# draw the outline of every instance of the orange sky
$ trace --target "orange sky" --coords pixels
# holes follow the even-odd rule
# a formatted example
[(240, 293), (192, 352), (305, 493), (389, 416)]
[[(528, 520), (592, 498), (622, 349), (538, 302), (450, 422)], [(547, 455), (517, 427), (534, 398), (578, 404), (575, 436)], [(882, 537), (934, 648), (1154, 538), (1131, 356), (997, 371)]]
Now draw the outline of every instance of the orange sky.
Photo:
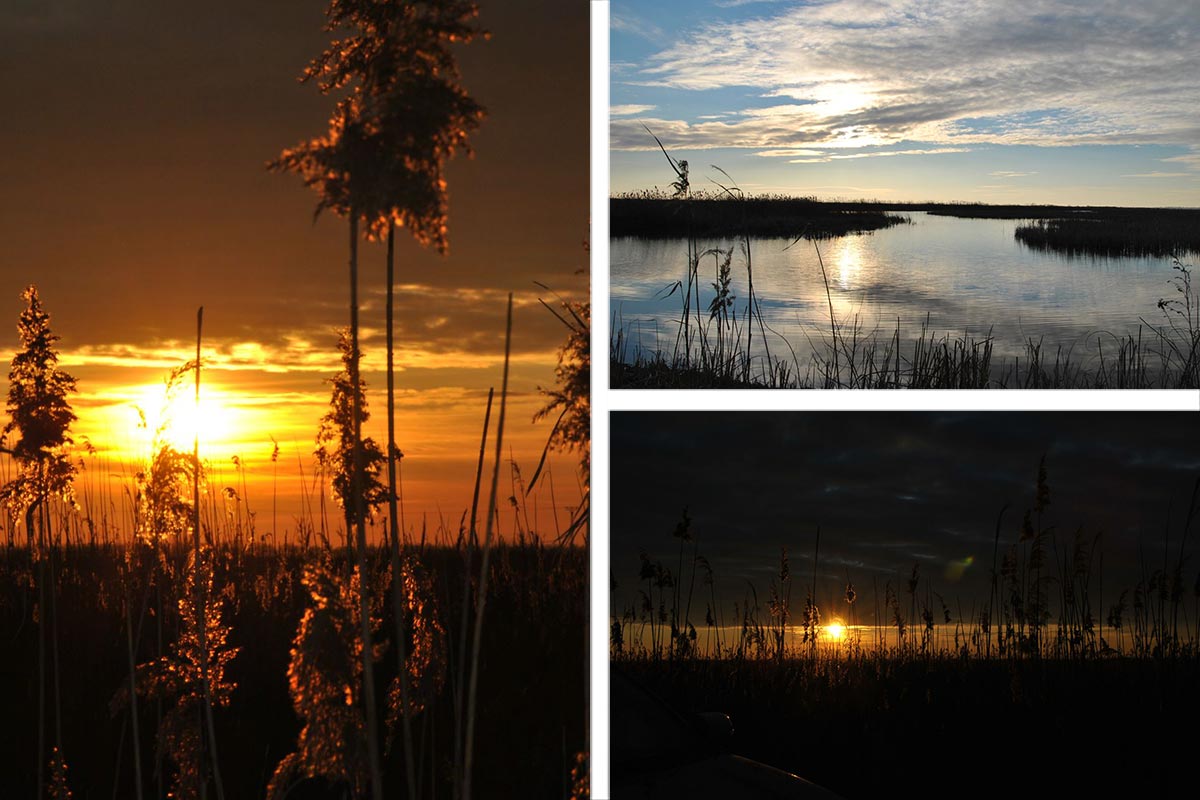
[[(259, 532), (270, 529), (272, 487), (278, 485), (278, 528), (300, 513), (297, 456), (310, 471), (314, 436), (329, 399), (328, 379), (339, 369), (335, 329), (348, 323), (346, 223), (329, 215), (312, 222), (315, 197), (296, 177), (267, 173), (263, 165), (283, 148), (322, 132), (333, 101), (295, 78), (324, 43), (322, 0), (192, 4), (143, 0), (117, 4), (67, 1), (5, 4), (0, 13), (0, 97), (7, 114), (0, 132), (0, 323), (10, 320), (0, 348), (15, 352), (21, 288), (35, 282), (58, 335), (63, 367), (79, 379), (74, 430), (106, 453), (108, 471), (127, 475), (149, 446), (133, 406), (152, 403), (165, 376), (194, 350), (195, 308), (204, 305), (205, 381), (212, 405), (202, 455), (215, 466), (214, 485), (237, 480), (231, 457), (243, 460)], [(587, 10), (546, 0), (482, 1), (480, 23), (493, 34), (458, 50), (465, 87), (489, 112), (473, 140), (475, 156), (450, 162), (450, 255), (442, 259), (399, 235), (397, 241), (398, 445), (404, 453), (404, 489), (408, 522), (443, 513), (454, 525), (470, 499), (487, 390), (501, 381), (506, 296), (515, 292), (514, 335), (505, 451), (531, 476), (551, 425), (529, 421), (543, 401), (536, 387), (553, 385), (555, 356), (566, 330), (537, 300), (554, 298), (537, 281), (572, 299), (586, 294), (587, 182)], [(361, 319), (371, 434), (383, 439), (383, 247), (360, 246)], [(571, 457), (553, 462), (559, 513), (580, 498)], [(552, 511), (548, 493), (536, 505), (544, 521)], [(276, 485), (272, 436), (282, 448)]]

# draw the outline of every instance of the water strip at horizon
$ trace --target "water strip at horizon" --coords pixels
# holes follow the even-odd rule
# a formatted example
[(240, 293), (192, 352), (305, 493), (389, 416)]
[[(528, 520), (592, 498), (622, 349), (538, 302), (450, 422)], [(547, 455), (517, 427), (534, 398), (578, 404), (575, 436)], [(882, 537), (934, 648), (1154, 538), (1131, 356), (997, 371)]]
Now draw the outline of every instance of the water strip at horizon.
[[(805, 639), (803, 626), (787, 626), (784, 638), (784, 657), (804, 658), (814, 653), (831, 657), (865, 655), (882, 652), (886, 655), (928, 655), (959, 658), (965, 649), (969, 657), (1032, 656), (1032, 636), (1028, 627), (1023, 632), (1014, 627), (1011, 634), (1001, 634), (993, 627), (989, 637), (960, 623), (908, 626), (902, 637), (895, 626), (834, 624), (820, 626), (815, 641)], [(1070, 641), (1067, 633), (1059, 640), (1059, 623), (1047, 623), (1040, 629), (1041, 655), (1048, 657), (1082, 653), (1090, 657), (1145, 654), (1160, 640), (1159, 633), (1125, 626), (1118, 630), (1109, 625), (1098, 626), (1082, 640)], [(764, 626), (760, 635), (752, 629), (744, 638), (742, 626), (706, 626), (698, 629), (689, 656), (704, 658), (733, 658), (741, 651), (743, 657), (768, 659), (776, 657), (776, 645), (771, 628)], [(649, 622), (627, 622), (622, 623), (623, 653), (631, 657), (671, 654), (670, 623), (660, 624), (651, 632)], [(1161, 638), (1181, 648), (1194, 648), (1200, 641), (1191, 626), (1183, 626), (1180, 630), (1163, 633)], [(610, 639), (610, 658), (614, 654)]]

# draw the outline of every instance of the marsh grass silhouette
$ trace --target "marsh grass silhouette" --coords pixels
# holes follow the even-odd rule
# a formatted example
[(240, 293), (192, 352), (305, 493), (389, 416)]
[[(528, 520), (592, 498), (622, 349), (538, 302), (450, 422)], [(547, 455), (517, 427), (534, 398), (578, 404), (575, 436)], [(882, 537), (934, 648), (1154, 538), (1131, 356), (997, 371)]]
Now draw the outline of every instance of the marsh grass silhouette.
[[(733, 609), (733, 625), (721, 626), (723, 599), (713, 591), (695, 647), (676, 646), (677, 633), (693, 626), (687, 602), (673, 589), (699, 570), (711, 586), (712, 567), (697, 547), (675, 571), (643, 549), (639, 574), (616, 577), (610, 642), (611, 667), (633, 677), (681, 710), (728, 712), (734, 721), (733, 751), (797, 773), (848, 798), (880, 796), (917, 783), (926, 797), (1006, 796), (1024, 787), (1089, 795), (1191, 791), (1190, 738), (1173, 725), (1200, 712), (1200, 583), (1187, 549), (1200, 509), (1200, 480), (1192, 490), (1182, 531), (1166, 532), (1161, 563), (1142, 551), (1136, 584), (1114, 590), (1104, 578), (1104, 548), (1099, 533), (1065, 534), (1044, 518), (1053, 494), (1043, 459), (1028, 508), (1015, 530), (1003, 531), (1004, 511), (998, 517), (991, 589), (986, 598), (951, 598), (915, 564), (910, 574), (894, 574), (866, 600), (850, 578), (841, 597), (818, 591), (817, 574), (828, 584), (829, 568), (820, 562), (820, 532), (813, 536), (812, 586), (801, 625), (788, 625), (792, 576), (785, 550), (762, 607), (757, 589), (749, 581)], [(864, 602), (869, 622), (832, 641), (821, 627), (821, 618), (847, 618)], [(674, 546), (665, 533), (649, 551), (674, 560)], [(1028, 769), (1013, 769), (1007, 759), (1018, 758)]]
[[(803, 234), (819, 239), (855, 233), (865, 233), (907, 223), (909, 218), (899, 213), (860, 207), (852, 203), (819, 201), (814, 198), (776, 197), (731, 197), (722, 188), (715, 194), (700, 194), (686, 198), (666, 197), (652, 192), (634, 195), (617, 195), (610, 199), (610, 233), (611, 237), (678, 238), (693, 234), (700, 238), (739, 237), (746, 234), (766, 238), (788, 238)], [(680, 212), (683, 203), (689, 204), (687, 213)]]
[[(582, 668), (587, 614), (586, 561), (583, 549), (528, 542), (494, 544), (489, 570), (488, 622), (481, 639), (480, 709), (476, 723), (476, 792), (490, 796), (556, 796), (575, 765), (574, 753), (586, 750), (586, 672)], [(143, 596), (153, 593), (151, 572), (126, 567), (132, 552), (128, 543), (54, 544), (58, 566), (60, 659), (62, 664), (63, 739), (70, 766), (67, 774), (74, 796), (136, 796), (135, 764), (142, 769), (145, 797), (154, 796), (153, 768), (160, 741), (145, 666), (138, 675), (137, 718), (130, 700), (129, 646), (138, 665), (158, 664), (153, 615), (139, 622)], [(302, 581), (306, 569), (328, 557), (339, 584), (349, 565), (341, 548), (264, 545), (235, 550), (231, 531), (219, 531), (213, 555), (213, 601), (222, 603), (221, 623), (229, 629), (227, 648), (239, 650), (223, 672), (230, 704), (213, 709), (227, 797), (265, 797), (267, 784), (282, 757), (295, 751), (304, 720), (294, 714), (287, 673), (297, 628), (312, 600)], [(422, 797), (447, 797), (452, 787), (455, 706), (449, 678), (438, 684), (436, 662), (444, 658), (448, 677), (463, 657), (456, 643), (463, 582), (478, 582), (477, 567), (469, 574), (454, 529), (432, 532), (424, 549), (413, 547), (409, 559), (424, 585), (406, 606), (410, 621), (410, 665), (426, 682), (412, 685), (414, 731), (425, 746), (417, 748)], [(0, 667), (6, 731), (36, 731), (38, 621), (31, 616), (38, 591), (36, 566), (23, 546), (0, 548), (0, 627), (8, 656)], [(369, 547), (370, 573), (378, 594), (381, 658), (374, 662), (382, 687), (395, 687), (396, 667), (388, 567), (391, 559), (383, 545)], [(173, 660), (177, 640), (187, 626), (177, 603), (186, 592), (187, 549), (172, 544), (162, 551), (165, 657)], [(36, 735), (13, 736), (1, 755), (11, 793), (25, 797), (34, 794)], [(397, 727), (390, 727), (395, 744), (381, 751), (385, 777), (399, 789), (405, 767)], [(445, 627), (442, 650), (429, 653), (429, 671), (419, 639), (434, 642), (433, 620)], [(173, 775), (172, 761), (164, 751), (164, 796)], [(380, 719), (387, 720), (392, 692), (381, 694)], [(164, 716), (169, 716), (179, 696), (164, 696)], [(130, 625), (126, 617), (126, 594), (134, 598)], [(185, 720), (198, 732), (199, 719), (193, 712)], [(336, 652), (325, 650), (319, 658), (328, 662)], [(424, 635), (414, 618), (432, 632)]]
[[(182, 567), (183, 582), (177, 602), (179, 635), (168, 654), (137, 666), (135, 686), (145, 699), (162, 700), (168, 708), (158, 723), (156, 748), (173, 763), (175, 770), (171, 780), (171, 796), (190, 800), (205, 796), (204, 787), (216, 779), (216, 774), (209, 774), (205, 738), (211, 733), (196, 721), (210, 707), (227, 708), (236, 684), (226, 678), (228, 667), (241, 648), (228, 645), (231, 628), (223, 620), (223, 600), (213, 594), (212, 551), (201, 550), (198, 563), (195, 551), (189, 552), (187, 564)], [(113, 706), (118, 709), (131, 702), (128, 691), (121, 687), (114, 697)], [(202, 612), (195, 607), (197, 598), (207, 606)], [(206, 626), (202, 634), (198, 625)]]
[(924, 207), (932, 214), (969, 218), (1011, 219), (1026, 221), (1014, 229), (1015, 238), (1031, 248), (1084, 257), (1156, 257), (1175, 258), (1200, 253), (1200, 210), (1180, 208), (1063, 207), (1053, 206), (995, 206), (960, 204), (941, 204)]
[[(30, 284), (21, 295), (27, 306), (19, 316), (17, 325), (21, 349), (11, 359), (7, 405), (9, 419), (0, 435), (0, 451), (15, 459), (19, 474), (0, 488), (0, 501), (11, 516), (24, 516), (27, 546), (38, 569), (38, 596), (34, 612), (38, 619), (38, 696), (36, 769), (38, 795), (42, 793), (47, 763), (51, 771), (50, 791), (57, 796), (68, 796), (63, 737), (57, 594), (52, 544), (54, 537), (47, 506), (55, 498), (68, 505), (75, 505), (73, 480), (76, 470), (68, 449), (73, 442), (68, 429), (76, 417), (66, 396), (75, 389), (75, 378), (58, 367), (57, 336), (50, 328), (50, 317), (43, 307), (36, 287)], [(49, 637), (54, 723), (54, 746), (49, 760), (45, 755), (47, 640)], [(8, 440), (15, 431), (19, 437), (10, 448)]]
[[(394, 429), (394, 231), (397, 224), (409, 228), (418, 244), (435, 246), (443, 254), (447, 248), (447, 186), (444, 176), (444, 163), (458, 149), (468, 149), (468, 136), (483, 120), (483, 108), (465, 92), (450, 43), (467, 43), (484, 32), (476, 26), (477, 6), (464, 0), (420, 0), (416, 2), (361, 0), (330, 0), (326, 30), (341, 35), (310, 63), (301, 81), (314, 81), (323, 93), (345, 92), (332, 114), (329, 134), (284, 151), (269, 167), (299, 172), (321, 196), (316, 212), (329, 208), (350, 220), (351, 385), (358, 383), (357, 239), (360, 220), (369, 239), (377, 240), (386, 234), (387, 440), (386, 461), (393, 561), (399, 561), (396, 496), (396, 447)], [(372, 797), (381, 800), (382, 788), (374, 745), (377, 724), (372, 714), (374, 691), (372, 673), (363, 666), (371, 748)], [(352, 497), (361, 504), (364, 465), (356, 462), (352, 474)], [(364, 544), (363, 509), (355, 510), (360, 569)], [(353, 411), (354, 441), (361, 437), (360, 411), (356, 399)], [(405, 752), (412, 763), (412, 737), (405, 717)], [(410, 768), (406, 783), (410, 798), (417, 793)], [(364, 596), (361, 616), (366, 624), (368, 599)], [(369, 650), (367, 627), (363, 627), (364, 653)], [(396, 632), (402, 649), (405, 634)]]
[(541, 304), (567, 328), (566, 340), (559, 350), (555, 373), (556, 385), (549, 388), (538, 386), (539, 391), (546, 399), (546, 404), (533, 415), (534, 422), (553, 417), (554, 423), (536, 467), (525, 491), (526, 496), (535, 489), (543, 475), (547, 457), (551, 451), (577, 454), (579, 473), (585, 495), (563, 534), (563, 541), (569, 543), (586, 530), (590, 517), (590, 483), (591, 375), (590, 371), (591, 317), (591, 301), (570, 301), (557, 296), (558, 310), (540, 298)]
[[(587, 608), (585, 555), (580, 547), (547, 545), (564, 539), (563, 530), (537, 531), (521, 508), (538, 497), (515, 491), (510, 501), (520, 526), (511, 545), (500, 540), (495, 485), (499, 472), (499, 429), (491, 500), (469, 522), (465, 512), (456, 532), (443, 520), (434, 531), (404, 529), (401, 544), (368, 519), (375, 543), (363, 547), (368, 569), (360, 573), (355, 550), (332, 546), (338, 535), (314, 501), (329, 492), (347, 506), (350, 385), (345, 368), (335, 380), (331, 411), (316, 439), (330, 454), (311, 482), (301, 474), (303, 510), (292, 531), (258, 532), (250, 506), (247, 459), (235, 458), (233, 476), (222, 475), (218, 466), (174, 449), (164, 415), (144, 465), (116, 465), (89, 441), (72, 450), (55, 444), (77, 481), (40, 496), (23, 490), (22, 498), (39, 497), (35, 536), (24, 536), (25, 509), (14, 507), (0, 521), (8, 545), (0, 548), (0, 630), (9, 655), (0, 666), (0, 703), (7, 711), (6, 731), (41, 730), (2, 751), (12, 791), (22, 794), (148, 796), (264, 796), (269, 785), (283, 794), (301, 777), (359, 797), (367, 795), (371, 779), (366, 699), (359, 693), (362, 621), (355, 614), (361, 596), (371, 597), (367, 661), (387, 691), (374, 708), (388, 730), (380, 737), (379, 778), (412, 783), (417, 798), (444, 796), (463, 784), (462, 718), (470, 719), (477, 739), (475, 787), (482, 795), (553, 794), (578, 777), (578, 753), (585, 752), (585, 671), (580, 668)], [(196, 375), (199, 360), (173, 369), (163, 386), (167, 410)], [(341, 686), (334, 702), (352, 723), (321, 727), (323, 687)], [(331, 614), (344, 621), (336, 637), (315, 635)], [(407, 724), (413, 726), (412, 759), (395, 745)], [(328, 759), (333, 739), (364, 758)], [(103, 489), (102, 476), (126, 475), (119, 496)], [(486, 663), (467, 692), (466, 664)], [(276, 444), (261, 464), (274, 475), (279, 454)], [(480, 539), (487, 557), (482, 566), (470, 551)], [(8, 478), (20, 464), (3, 458), (0, 473)], [(491, 625), (482, 627), (479, 608), (486, 599)], [(346, 543), (358, 520), (342, 518)], [(353, 576), (365, 574), (372, 588), (364, 593)], [(487, 536), (474, 530), (487, 519)], [(467, 715), (471, 695), (479, 708)], [(520, 468), (509, 458), (515, 482)]]

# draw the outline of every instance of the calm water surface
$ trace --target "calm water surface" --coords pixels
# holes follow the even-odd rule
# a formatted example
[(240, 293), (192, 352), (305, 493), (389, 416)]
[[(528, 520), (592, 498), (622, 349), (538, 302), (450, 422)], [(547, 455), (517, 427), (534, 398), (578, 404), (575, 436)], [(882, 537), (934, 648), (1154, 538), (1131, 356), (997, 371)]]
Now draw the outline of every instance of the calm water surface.
[[(818, 243), (828, 277), (834, 313), (844, 332), (856, 324), (866, 333), (890, 339), (899, 320), (902, 344), (918, 336), (927, 318), (930, 332), (979, 339), (991, 332), (995, 340), (993, 359), (1008, 359), (1023, 353), (1027, 339), (1041, 340), (1044, 353), (1069, 349), (1074, 364), (1096, 366), (1100, 347), (1107, 357), (1116, 349), (1112, 337), (1137, 332), (1141, 319), (1158, 326), (1167, 320), (1157, 306), (1159, 299), (1179, 296), (1170, 280), (1178, 275), (1167, 258), (1081, 258), (1031, 250), (1014, 239), (1015, 220), (961, 219), (912, 212), (912, 224)], [(795, 352), (802, 372), (811, 360), (812, 342), (829, 333), (829, 308), (817, 256), (812, 243), (777, 239), (750, 240), (754, 285), (769, 328), (767, 343), (773, 355), (792, 359), (784, 339)], [(611, 312), (631, 345), (671, 354), (682, 307), (679, 291), (668, 297), (669, 286), (686, 278), (687, 241), (622, 238), (611, 242)], [(701, 241), (699, 249), (734, 247), (732, 288), (739, 317), (745, 313), (747, 282), (746, 259), (735, 241)], [(701, 259), (701, 303), (707, 320), (717, 262), (711, 255)], [(756, 324), (753, 339), (761, 340)]]

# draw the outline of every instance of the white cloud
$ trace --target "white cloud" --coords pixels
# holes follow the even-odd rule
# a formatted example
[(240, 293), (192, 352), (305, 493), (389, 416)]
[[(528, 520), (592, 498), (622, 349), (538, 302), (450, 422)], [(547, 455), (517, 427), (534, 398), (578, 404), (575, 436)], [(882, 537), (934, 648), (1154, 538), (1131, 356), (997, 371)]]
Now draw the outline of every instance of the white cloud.
[(970, 148), (948, 147), (941, 148), (858, 152), (842, 154), (827, 154), (815, 153), (817, 157), (790, 159), (788, 163), (800, 164), (828, 163), (833, 161), (895, 156), (928, 155), (970, 152)]
[(1186, 172), (1169, 172), (1153, 171), (1155, 172), (1122, 175), (1123, 178), (1166, 178), (1187, 177), (1193, 174)]
[(1017, 178), (1030, 176), (1038, 174), (1036, 171), (1027, 172), (1013, 171), (1007, 171), (1003, 170), (988, 173), (990, 177), (1005, 178)]
[(643, 104), (623, 104), (621, 105), (615, 105), (610, 107), (610, 116), (616, 117), (621, 116), (630, 116), (642, 114), (655, 110), (658, 106)]
[(908, 155), (927, 155), (970, 152), (970, 148), (958, 147), (944, 147), (940, 148), (898, 150), (869, 152), (834, 155), (829, 156), (829, 160), (839, 160)]
[(755, 4), (774, 3), (783, 2), (783, 0), (714, 0), (714, 5), (721, 8), (732, 8)]
[(762, 157), (810, 157), (823, 156), (824, 152), (820, 150), (802, 149), (781, 149), (777, 150), (765, 150), (754, 153), (754, 155)]
[(664, 40), (666, 34), (660, 28), (641, 19), (621, 12), (613, 11), (610, 15), (610, 28), (615, 31), (640, 37), (655, 42), (660, 42)]
[(1190, 170), (1200, 171), (1200, 147), (1193, 146), (1193, 153), (1160, 159), (1164, 162), (1177, 163), (1184, 164)]
[[(729, 147), (784, 151), (819, 147), (880, 145), (910, 140), (950, 145), (989, 143), (1045, 145), (1094, 144), (1191, 144), (1200, 138), (1200, 60), (1200, 18), (1193, 3), (1153, 0), (1137, 3), (1071, 3), (1058, 0), (926, 0), (829, 0), (735, 21), (708, 22), (686, 32), (648, 60), (631, 80), (679, 91), (719, 90), (724, 107), (707, 110), (736, 112), (718, 124), (684, 118), (656, 121), (665, 145), (694, 149)], [(645, 134), (613, 122), (612, 139), (615, 149), (644, 149)], [(750, 97), (787, 97), (792, 103), (764, 108), (751, 106)], [(1192, 168), (1200, 162), (1199, 154), (1178, 159)]]

